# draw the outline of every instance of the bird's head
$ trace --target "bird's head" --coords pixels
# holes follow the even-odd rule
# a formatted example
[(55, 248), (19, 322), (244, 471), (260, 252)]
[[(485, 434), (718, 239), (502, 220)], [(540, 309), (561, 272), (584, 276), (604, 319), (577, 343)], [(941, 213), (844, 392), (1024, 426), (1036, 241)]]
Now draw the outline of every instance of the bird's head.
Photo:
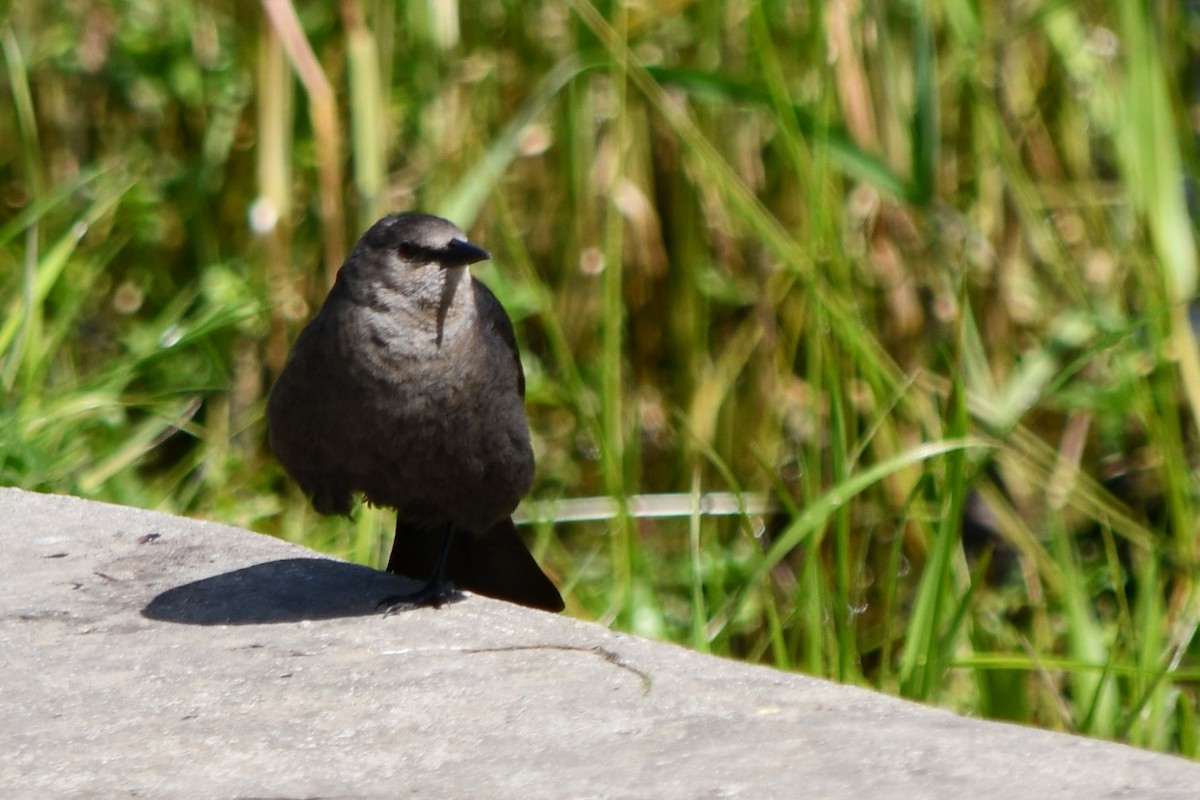
[(396, 292), (423, 305), (444, 304), (461, 279), (466, 267), (473, 263), (490, 259), (490, 254), (484, 249), (470, 242), (460, 228), (448, 220), (428, 214), (407, 212), (388, 215), (377, 222), (359, 239), (342, 272), (350, 272), (344, 277), (355, 283), (364, 282), (378, 288)]

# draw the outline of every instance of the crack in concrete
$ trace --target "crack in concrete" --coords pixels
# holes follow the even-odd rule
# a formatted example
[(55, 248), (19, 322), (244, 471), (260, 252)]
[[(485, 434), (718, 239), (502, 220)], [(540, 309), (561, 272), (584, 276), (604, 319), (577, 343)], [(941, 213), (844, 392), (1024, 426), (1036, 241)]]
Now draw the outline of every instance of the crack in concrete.
[(623, 660), (617, 652), (599, 645), (590, 647), (554, 644), (537, 644), (535, 645), (517, 645), (488, 648), (471, 648), (458, 651), (466, 654), (481, 653), (515, 652), (545, 650), (553, 650), (565, 652), (571, 652), (590, 653), (598, 656), (610, 664), (631, 673), (637, 677), (641, 683), (643, 695), (647, 695), (652, 687), (652, 679), (649, 673), (635, 667)]

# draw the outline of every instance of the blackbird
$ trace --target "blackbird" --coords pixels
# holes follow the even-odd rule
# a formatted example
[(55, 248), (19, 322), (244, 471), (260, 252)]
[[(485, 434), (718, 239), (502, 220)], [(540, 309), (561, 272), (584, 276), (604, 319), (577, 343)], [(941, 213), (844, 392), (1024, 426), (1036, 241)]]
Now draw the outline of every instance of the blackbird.
[(387, 570), (428, 582), (415, 594), (383, 598), (388, 611), (416, 605), (439, 605), (454, 595), (454, 586), (539, 609), (558, 611), (565, 607), (558, 590), (537, 564), (516, 531), (510, 515), (533, 483), (534, 461), (524, 403), (525, 381), (511, 321), (493, 293), (469, 274), (469, 265), (491, 257), (450, 221), (421, 213), (399, 213), (384, 217), (363, 234), (342, 267), (323, 306), (300, 333), (268, 399), (269, 446), (320, 513), (349, 515), (356, 492), (370, 503), (397, 509), (396, 532)]

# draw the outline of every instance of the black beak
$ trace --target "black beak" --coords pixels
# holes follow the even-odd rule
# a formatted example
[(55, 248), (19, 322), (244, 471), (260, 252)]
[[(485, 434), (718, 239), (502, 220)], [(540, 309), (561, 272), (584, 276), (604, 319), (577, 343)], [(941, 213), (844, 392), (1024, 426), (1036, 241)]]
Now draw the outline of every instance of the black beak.
[(463, 266), (490, 259), (490, 253), (484, 249), (464, 239), (452, 239), (440, 255), (439, 260), (442, 266), (447, 268)]

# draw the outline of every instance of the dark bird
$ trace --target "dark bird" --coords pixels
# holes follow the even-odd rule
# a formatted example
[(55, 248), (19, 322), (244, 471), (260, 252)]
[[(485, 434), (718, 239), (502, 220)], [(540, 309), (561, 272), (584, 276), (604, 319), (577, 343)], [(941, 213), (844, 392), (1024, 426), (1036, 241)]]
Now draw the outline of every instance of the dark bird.
[(390, 610), (415, 605), (438, 605), (453, 595), (452, 585), (540, 609), (558, 611), (565, 607), (559, 593), (518, 536), (510, 515), (533, 483), (534, 461), (524, 403), (524, 377), (511, 321), (495, 295), (469, 274), (468, 265), (491, 258), (487, 251), (469, 242), (457, 225), (436, 216), (406, 212), (383, 217), (362, 236), (340, 270), (325, 303), (300, 334), (268, 400), (270, 448), (321, 514), (349, 514), (356, 492), (370, 503), (397, 509), (396, 531), (388, 571), (428, 581), (418, 593), (381, 600)]

